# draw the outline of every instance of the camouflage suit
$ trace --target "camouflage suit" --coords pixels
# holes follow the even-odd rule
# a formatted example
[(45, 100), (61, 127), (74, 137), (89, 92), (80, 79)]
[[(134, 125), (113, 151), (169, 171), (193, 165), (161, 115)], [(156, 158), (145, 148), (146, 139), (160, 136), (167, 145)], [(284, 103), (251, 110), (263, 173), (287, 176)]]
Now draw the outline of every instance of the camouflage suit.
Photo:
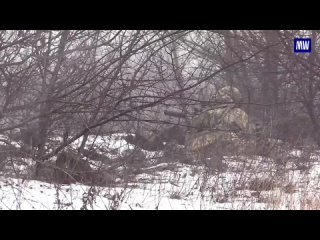
[(243, 110), (236, 106), (236, 103), (241, 100), (241, 95), (238, 89), (228, 86), (219, 90), (217, 101), (221, 102), (219, 105), (201, 112), (200, 114), (193, 118), (191, 124), (193, 129), (187, 138), (187, 147), (195, 159), (204, 161), (210, 167), (220, 169), (222, 166), (222, 157), (226, 152), (229, 152), (240, 142), (239, 133), (246, 130), (248, 127), (248, 115)]

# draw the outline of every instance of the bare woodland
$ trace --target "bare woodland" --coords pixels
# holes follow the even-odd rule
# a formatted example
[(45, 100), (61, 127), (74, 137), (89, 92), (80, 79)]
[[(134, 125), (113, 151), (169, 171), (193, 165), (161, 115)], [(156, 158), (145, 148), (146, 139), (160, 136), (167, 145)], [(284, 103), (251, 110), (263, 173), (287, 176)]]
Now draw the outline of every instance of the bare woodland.
[[(249, 126), (243, 137), (243, 145), (236, 149), (231, 146), (228, 152), (235, 156), (263, 156), (278, 169), (287, 162), (294, 161), (296, 168), (308, 169), (311, 153), (320, 149), (320, 86), (319, 31), (293, 30), (168, 30), (164, 31), (154, 30), (63, 30), (59, 31), (39, 30), (1, 30), (0, 35), (0, 175), (8, 177), (21, 178), (25, 181), (38, 180), (55, 184), (82, 183), (91, 186), (117, 186), (115, 179), (120, 178), (122, 185), (127, 184), (138, 174), (151, 171), (150, 167), (160, 163), (202, 165), (184, 147), (186, 137), (191, 130), (190, 120), (205, 107), (220, 104), (215, 97), (217, 90), (228, 85), (236, 87), (241, 93), (241, 108), (249, 115)], [(136, 147), (118, 155), (108, 148), (100, 149), (88, 138), (107, 137), (118, 133), (120, 138)], [(294, 37), (309, 37), (313, 39), (313, 52), (306, 54), (293, 53), (293, 41)], [(272, 183), (251, 178), (249, 188), (256, 190), (272, 188)], [(11, 166), (30, 158), (28, 173), (21, 173)], [(300, 158), (292, 160), (285, 153), (297, 148), (303, 152)], [(143, 150), (164, 153), (149, 160)], [(76, 148), (72, 146), (76, 141), (80, 142)], [(118, 156), (111, 159), (108, 154), (113, 154)]]

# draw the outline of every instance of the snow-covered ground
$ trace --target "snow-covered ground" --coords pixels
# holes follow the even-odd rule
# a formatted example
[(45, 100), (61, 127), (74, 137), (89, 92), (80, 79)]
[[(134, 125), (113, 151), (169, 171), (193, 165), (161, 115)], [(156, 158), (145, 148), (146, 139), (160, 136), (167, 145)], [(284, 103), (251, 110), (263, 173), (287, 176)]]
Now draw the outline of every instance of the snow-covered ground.
[[(32, 180), (25, 180), (9, 176), (0, 176), (0, 209), (94, 209), (98, 210), (113, 209), (218, 209), (320, 209), (320, 163), (317, 152), (310, 156), (312, 160), (310, 168), (300, 169), (294, 168), (294, 163), (290, 162), (282, 166), (276, 165), (271, 159), (260, 157), (226, 157), (225, 161), (228, 165), (228, 171), (223, 173), (209, 172), (203, 167), (178, 163), (160, 163), (154, 166), (144, 169), (143, 173), (137, 175), (128, 182), (118, 181), (114, 187), (92, 187), (80, 184), (64, 185), (58, 185)], [(88, 145), (93, 144), (101, 149), (116, 149), (110, 156), (118, 154), (133, 147), (120, 138), (118, 134), (110, 137), (89, 138)], [(15, 166), (17, 170), (22, 171), (31, 164), (28, 159), (21, 159), (26, 163)], [(294, 157), (301, 157), (301, 151), (295, 150), (288, 154)], [(147, 153), (150, 158), (161, 153)], [(73, 144), (80, 144), (81, 139)]]
[[(314, 166), (310, 174), (304, 175), (298, 171), (294, 171), (287, 175), (282, 184), (269, 191), (261, 191), (260, 196), (256, 196), (256, 191), (238, 187), (236, 181), (240, 182), (241, 174), (233, 173), (225, 173), (218, 176), (209, 176), (207, 180), (203, 169), (181, 164), (174, 169), (166, 170), (152, 174), (141, 174), (136, 176), (136, 181), (125, 186), (113, 187), (92, 187), (78, 184), (66, 185), (57, 185), (41, 182), (10, 178), (0, 178), (0, 209), (81, 209), (85, 204), (90, 209), (309, 209), (316, 209), (320, 206), (319, 177), (320, 169), (319, 165)], [(288, 191), (291, 185), (293, 190)]]

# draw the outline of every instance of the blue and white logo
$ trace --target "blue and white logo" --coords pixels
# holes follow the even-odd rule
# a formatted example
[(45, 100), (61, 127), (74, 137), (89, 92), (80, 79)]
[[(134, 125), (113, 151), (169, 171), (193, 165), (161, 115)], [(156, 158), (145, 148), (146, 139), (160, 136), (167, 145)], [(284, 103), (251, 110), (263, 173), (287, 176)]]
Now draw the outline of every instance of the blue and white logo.
[(294, 52), (311, 52), (311, 38), (295, 38), (294, 41)]

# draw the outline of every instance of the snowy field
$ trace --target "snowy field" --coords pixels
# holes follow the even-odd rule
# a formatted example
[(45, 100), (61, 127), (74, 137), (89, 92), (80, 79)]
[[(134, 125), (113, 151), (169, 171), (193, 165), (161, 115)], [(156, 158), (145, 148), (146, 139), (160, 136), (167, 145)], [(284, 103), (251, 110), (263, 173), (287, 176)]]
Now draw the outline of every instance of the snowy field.
[[(320, 161), (316, 152), (311, 156), (308, 166), (298, 168), (293, 160), (280, 166), (275, 164), (271, 159), (255, 156), (250, 158), (246, 157), (226, 157), (225, 161), (228, 165), (228, 171), (223, 173), (210, 172), (203, 167), (178, 163), (155, 163), (152, 159), (162, 155), (158, 153), (145, 152), (151, 163), (150, 167), (145, 167), (142, 174), (136, 174), (134, 178), (127, 182), (117, 179), (116, 185), (107, 187), (88, 186), (79, 184), (61, 185), (19, 178), (2, 174), (0, 178), (0, 209), (43, 209), (47, 210), (64, 209), (69, 210), (92, 209), (98, 210), (115, 209), (137, 210), (150, 209), (168, 210), (203, 209), (320, 209)], [(90, 137), (87, 146), (93, 145), (110, 158), (120, 154), (127, 149), (134, 148), (129, 145), (117, 134), (111, 137)], [(13, 163), (16, 173), (23, 173), (32, 163), (27, 159), (22, 159), (19, 164)], [(299, 159), (301, 152), (297, 150), (288, 154), (294, 159)], [(73, 146), (78, 146), (82, 139), (78, 139)], [(103, 149), (112, 149), (115, 150), (107, 153)]]

